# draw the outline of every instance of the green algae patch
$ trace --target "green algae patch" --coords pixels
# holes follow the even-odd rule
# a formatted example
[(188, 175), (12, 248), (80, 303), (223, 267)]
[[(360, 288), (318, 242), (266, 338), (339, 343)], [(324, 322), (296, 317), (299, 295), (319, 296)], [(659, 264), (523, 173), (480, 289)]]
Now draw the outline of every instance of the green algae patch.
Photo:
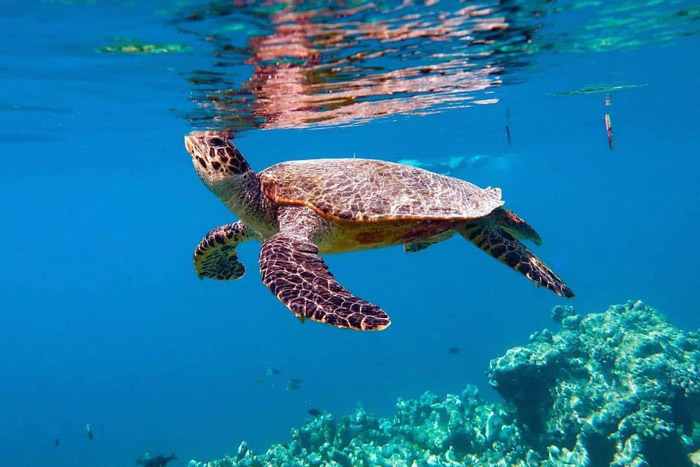
[(485, 402), (472, 386), (460, 394), (441, 397), (428, 392), (416, 400), (398, 400), (393, 418), (377, 418), (361, 409), (337, 420), (330, 414), (321, 414), (301, 427), (293, 429), (290, 442), (271, 446), (265, 453), (256, 454), (243, 442), (235, 455), (209, 462), (190, 461), (189, 467), (257, 467), (270, 466), (327, 467), (416, 466), (586, 467), (604, 466), (624, 467), (690, 467), (700, 464), (700, 333), (680, 331), (655, 309), (638, 301), (610, 307), (607, 311), (582, 317), (571, 306), (556, 306), (552, 317), (562, 327), (558, 333), (545, 330), (534, 333), (527, 345), (508, 350), (505, 355), (490, 362), (489, 382), (503, 397), (505, 402)]
[(180, 53), (190, 51), (191, 47), (181, 44), (148, 44), (135, 41), (120, 39), (115, 39), (115, 44), (100, 47), (95, 50), (99, 53), (120, 54), (151, 55), (158, 54)]

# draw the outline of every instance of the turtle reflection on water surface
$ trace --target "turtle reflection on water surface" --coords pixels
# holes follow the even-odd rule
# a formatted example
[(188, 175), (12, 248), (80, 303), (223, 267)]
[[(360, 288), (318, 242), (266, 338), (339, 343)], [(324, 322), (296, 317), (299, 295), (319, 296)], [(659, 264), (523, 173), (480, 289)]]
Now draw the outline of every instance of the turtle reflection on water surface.
[(382, 330), (391, 324), (388, 315), (378, 306), (355, 296), (336, 281), (319, 254), (351, 251), (400, 245), (408, 252), (420, 251), (457, 233), (526, 277), (564, 297), (573, 297), (572, 290), (520, 241), (526, 239), (540, 245), (540, 237), (526, 221), (502, 207), (501, 189), (490, 187), (483, 189), (465, 181), (405, 165), (366, 159), (320, 159), (279, 163), (256, 174), (225, 132), (201, 131), (185, 136), (185, 145), (199, 176), (211, 191), (241, 219), (237, 222), (218, 227), (209, 232), (195, 249), (194, 264), (198, 276), (227, 281), (244, 276), (245, 267), (238, 259), (236, 249), (239, 243), (252, 239), (262, 241), (259, 263), (263, 283), (301, 320), (307, 318), (339, 327), (361, 330)]

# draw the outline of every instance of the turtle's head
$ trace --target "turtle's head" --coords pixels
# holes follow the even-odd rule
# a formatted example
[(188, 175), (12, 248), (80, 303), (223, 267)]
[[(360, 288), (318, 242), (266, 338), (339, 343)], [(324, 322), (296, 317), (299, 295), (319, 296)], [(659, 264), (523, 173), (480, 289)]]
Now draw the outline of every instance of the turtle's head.
[(245, 175), (252, 174), (252, 170), (242, 155), (231, 141), (230, 133), (218, 131), (195, 131), (185, 137), (185, 146), (191, 157), (195, 170), (203, 181), (212, 191), (216, 192), (219, 185), (228, 185)]

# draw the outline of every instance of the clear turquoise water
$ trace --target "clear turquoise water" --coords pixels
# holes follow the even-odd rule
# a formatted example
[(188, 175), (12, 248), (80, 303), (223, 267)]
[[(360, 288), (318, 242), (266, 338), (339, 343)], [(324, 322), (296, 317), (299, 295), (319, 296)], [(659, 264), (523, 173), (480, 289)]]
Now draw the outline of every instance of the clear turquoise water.
[[(494, 11), (460, 22), (456, 12), (470, 4), (443, 0), (434, 5), (412, 4), (399, 11), (391, 1), (369, 10), (364, 2), (318, 2), (294, 7), (307, 15), (280, 19), (280, 6), (161, 1), (67, 2), (4, 1), (0, 13), (3, 85), (0, 89), (0, 132), (5, 150), (0, 185), (0, 275), (0, 457), (7, 466), (129, 466), (142, 452), (176, 453), (180, 460), (219, 458), (245, 438), (258, 450), (287, 438), (290, 427), (301, 424), (311, 408), (347, 414), (359, 403), (381, 416), (391, 413), (396, 396), (415, 397), (424, 391), (457, 392), (470, 382), (494, 399), (483, 376), (489, 361), (550, 323), (549, 308), (565, 301), (531, 284), (457, 237), (410, 257), (397, 248), (326, 257), (331, 270), (351, 291), (384, 307), (394, 319), (391, 328), (380, 333), (351, 333), (312, 323), (300, 325), (260, 282), (256, 269), (258, 244), (244, 244), (239, 252), (250, 273), (237, 283), (199, 282), (190, 266), (192, 249), (209, 229), (235, 219), (199, 182), (181, 141), (194, 128), (236, 128), (239, 147), (256, 170), (286, 159), (352, 156), (393, 160), (414, 159), (478, 184), (500, 186), (509, 207), (531, 221), (545, 241), (536, 252), (577, 292), (572, 304), (582, 312), (601, 311), (610, 304), (638, 298), (658, 308), (683, 330), (699, 328), (696, 241), (698, 226), (698, 9), (692, 2), (484, 3)], [(118, 37), (188, 47), (185, 52), (141, 55), (97, 52)], [(293, 56), (268, 44), (289, 28), (282, 42), (295, 44)], [(602, 116), (611, 114), (615, 147), (610, 151)], [(289, 378), (301, 379), (300, 391), (285, 390)], [(85, 423), (93, 425), (95, 440), (86, 440)], [(414, 37), (385, 35), (402, 27)], [(269, 368), (280, 369), (281, 375), (265, 376)], [(642, 85), (613, 91), (610, 86)]]

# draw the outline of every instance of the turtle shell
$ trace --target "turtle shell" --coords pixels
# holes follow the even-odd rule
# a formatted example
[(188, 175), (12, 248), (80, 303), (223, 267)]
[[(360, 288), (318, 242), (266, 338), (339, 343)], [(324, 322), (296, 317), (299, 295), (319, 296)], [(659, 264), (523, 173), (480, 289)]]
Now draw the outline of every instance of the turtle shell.
[(404, 220), (468, 220), (483, 217), (504, 204), (501, 198), (501, 189), (488, 187), (484, 189), (462, 180), (445, 176), (412, 166), (375, 160), (359, 159), (316, 159), (312, 160), (284, 162), (270, 167), (259, 173), (262, 189), (266, 197), (282, 205), (305, 205), (327, 219), (349, 222), (388, 222)]

